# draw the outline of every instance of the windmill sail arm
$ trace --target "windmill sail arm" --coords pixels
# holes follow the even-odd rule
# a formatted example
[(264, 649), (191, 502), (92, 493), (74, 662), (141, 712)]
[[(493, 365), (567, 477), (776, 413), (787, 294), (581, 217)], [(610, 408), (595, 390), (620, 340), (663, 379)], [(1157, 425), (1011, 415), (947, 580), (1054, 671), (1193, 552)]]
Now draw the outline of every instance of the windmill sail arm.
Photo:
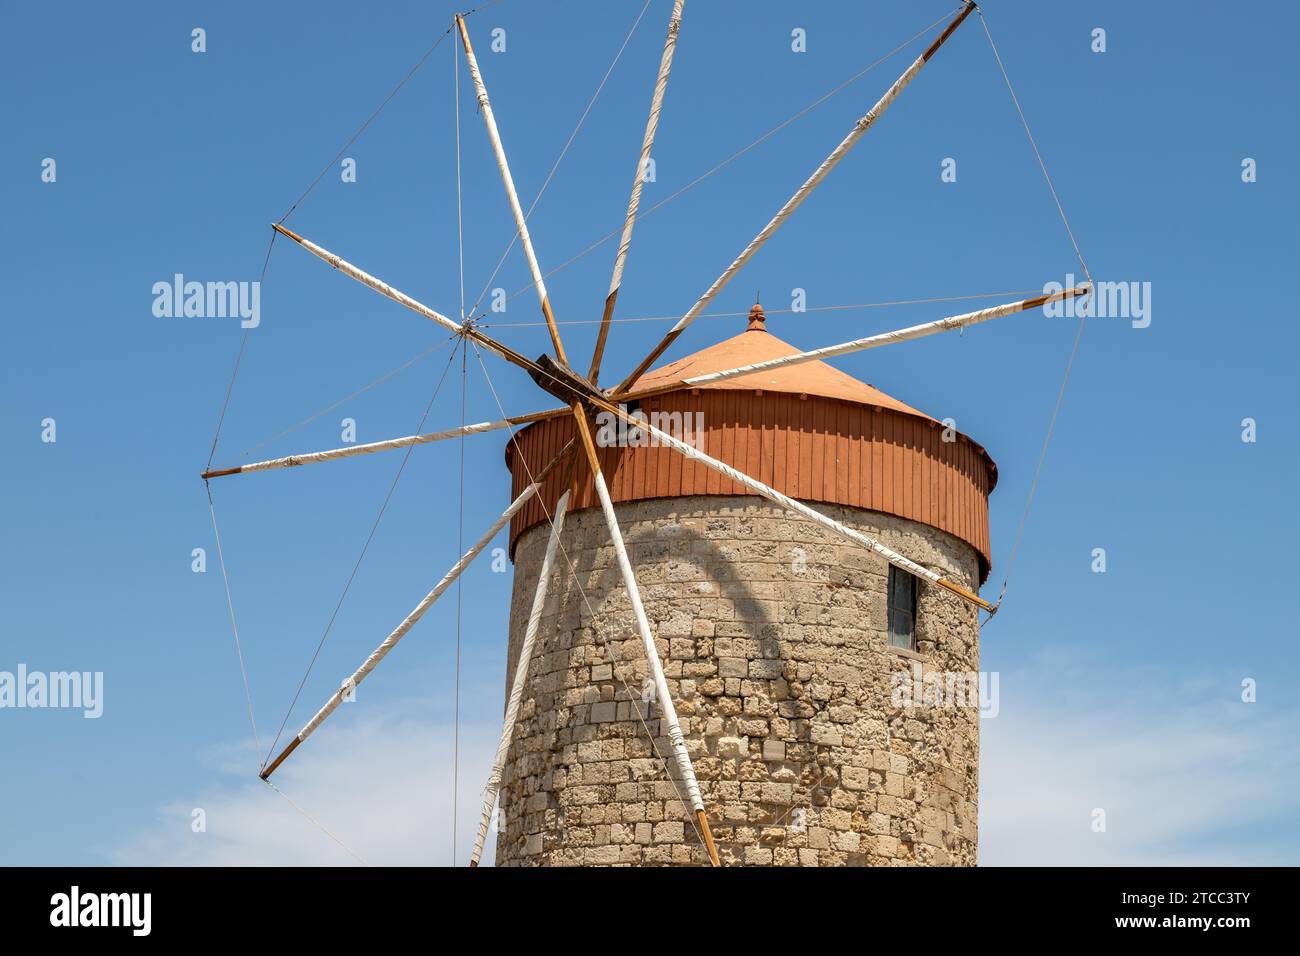
[(642, 145), (634, 175), (633, 185), (608, 292), (588, 376), (593, 383), (597, 381), (610, 325), (627, 259), (644, 183), (645, 170), (652, 151), (680, 29), (684, 0), (675, 0), (654, 89)]
[(944, 588), (987, 611), (992, 611), (992, 605), (959, 584), (913, 561), (862, 533), (788, 496), (655, 427), (642, 418), (635, 419), (622, 408), (604, 401), (595, 401), (597, 406), (644, 431), (663, 444), (673, 448), (688, 459), (699, 463), (730, 479), (755, 494), (795, 512), (849, 540), (879, 554), (891, 564)]
[(521, 508), (538, 493), (547, 475), (572, 449), (574, 441), (570, 440), (555, 459), (538, 474), (488, 530), (456, 563), (395, 629), (382, 641), (368, 657), (326, 702), (274, 761), (267, 765), (259, 775), (263, 780), (267, 779), (293, 750), (310, 736), (337, 708), (342, 701), (368, 676), (470, 564), (491, 542)]
[(470, 866), (478, 867), (490, 825), (491, 815), (497, 801), (504, 767), (517, 720), (532, 654), (540, 628), (540, 620), (545, 606), (556, 550), (563, 527), (571, 491), (566, 490), (557, 503), (532, 604), (512, 682), (502, 730), (491, 773), (485, 788), (481, 817), (472, 852)]
[(1088, 284), (1073, 288), (945, 318), (849, 341), (733, 368), (697, 375), (651, 389), (633, 392), (623, 397), (626, 402), (677, 389), (699, 387), (753, 374), (792, 366), (913, 340), (948, 331), (964, 328), (1059, 301), (1087, 294), (1090, 290)]
[(563, 366), (568, 364), (543, 277), (508, 163), (493, 111), (463, 17), (457, 14), (456, 20), (476, 96), (507, 196), (518, 234), (528, 264), (539, 303), (558, 359)]
[(456, 334), (468, 337), (504, 359), (531, 372), (536, 368), (535, 363), (470, 325), (463, 325), (370, 274), (332, 252), (301, 236), (278, 223), (272, 225), (277, 233), (284, 235), (345, 275)]
[(431, 443), (463, 436), (486, 433), (514, 426), (561, 417), (570, 414), (568, 407), (506, 418), (494, 421), (475, 423), (441, 431), (336, 448), (317, 452), (296, 454), (202, 473), (204, 479), (294, 467)]
[(641, 598), (639, 589), (598, 458), (584, 409), (575, 404), (574, 411), (577, 427), (593, 476), (593, 482), (631, 605), (655, 689), (657, 705), (661, 714), (679, 775), (687, 791), (689, 801), (704, 839), (711, 864), (716, 867), (720, 865), (707, 819), (700, 790), (648, 620)]
[(653, 363), (702, 312), (788, 218), (793, 214), (875, 123), (920, 71), (939, 48), (975, 7), (969, 1), (928, 49), (913, 61), (869, 111), (858, 120), (850, 131), (688, 311), (672, 328), (652, 351), (614, 391), (614, 397), (626, 393)]

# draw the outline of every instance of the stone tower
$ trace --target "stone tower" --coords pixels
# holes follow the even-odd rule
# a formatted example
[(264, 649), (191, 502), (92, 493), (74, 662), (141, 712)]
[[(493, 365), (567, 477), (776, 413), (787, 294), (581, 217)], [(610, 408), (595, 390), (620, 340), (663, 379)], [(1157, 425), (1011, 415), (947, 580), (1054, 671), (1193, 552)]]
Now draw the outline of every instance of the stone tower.
[[(889, 567), (884, 559), (743, 490), (664, 447), (647, 447), (626, 435), (601, 451), (602, 461), (724, 865), (972, 865), (976, 862), (979, 717), (974, 695), (926, 699), (918, 685), (970, 687), (979, 668), (977, 613), (959, 597)], [(498, 865), (634, 865), (707, 863), (660, 731), (640, 642), (589, 476), (580, 469), (503, 779), (496, 858)], [(640, 410), (665, 430), (855, 528), (974, 591), (989, 573), (987, 499), (997, 470), (982, 447), (917, 410), (823, 363), (809, 363), (646, 398)], [(558, 468), (541, 496), (517, 515), (510, 531), (515, 570), (507, 674), (513, 673), (548, 535), (548, 518), (568, 479)], [(798, 351), (767, 332), (757, 305), (744, 332), (643, 377), (645, 388)], [(516, 493), (568, 438), (566, 420), (532, 424), (506, 453)]]

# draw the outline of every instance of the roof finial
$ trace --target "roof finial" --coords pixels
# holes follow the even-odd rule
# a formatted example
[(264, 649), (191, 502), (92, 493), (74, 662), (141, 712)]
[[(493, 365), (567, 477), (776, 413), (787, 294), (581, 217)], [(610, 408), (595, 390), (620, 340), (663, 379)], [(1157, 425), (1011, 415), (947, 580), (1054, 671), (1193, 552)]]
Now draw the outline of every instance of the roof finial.
[(747, 331), (765, 331), (765, 316), (761, 305), (756, 298), (756, 302), (752, 307), (749, 313)]

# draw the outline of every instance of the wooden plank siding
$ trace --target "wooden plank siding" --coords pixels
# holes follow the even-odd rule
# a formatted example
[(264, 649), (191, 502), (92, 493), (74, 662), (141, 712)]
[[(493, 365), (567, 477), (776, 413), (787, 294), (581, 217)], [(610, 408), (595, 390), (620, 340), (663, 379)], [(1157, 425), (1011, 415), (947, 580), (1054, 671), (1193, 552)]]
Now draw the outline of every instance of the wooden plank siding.
[[(782, 393), (703, 389), (663, 394), (644, 401), (642, 411), (703, 415), (705, 452), (803, 502), (847, 505), (882, 512), (936, 527), (970, 544), (980, 555), (981, 583), (991, 569), (987, 498), (996, 482), (996, 467), (982, 448), (959, 433), (945, 443), (942, 424), (889, 409), (826, 398)], [(666, 447), (605, 447), (598, 452), (614, 502), (700, 495), (740, 496), (746, 489)], [(515, 436), (527, 467), (516, 467), (515, 443), (507, 443), (506, 462), (512, 473), (512, 496), (520, 494), (530, 478), (557, 454), (572, 434), (572, 421), (564, 418), (531, 424)], [(547, 520), (566, 484), (567, 468), (552, 471), (541, 494), (517, 513), (510, 526), (510, 549), (524, 531)], [(580, 455), (572, 510), (597, 506), (589, 468)]]

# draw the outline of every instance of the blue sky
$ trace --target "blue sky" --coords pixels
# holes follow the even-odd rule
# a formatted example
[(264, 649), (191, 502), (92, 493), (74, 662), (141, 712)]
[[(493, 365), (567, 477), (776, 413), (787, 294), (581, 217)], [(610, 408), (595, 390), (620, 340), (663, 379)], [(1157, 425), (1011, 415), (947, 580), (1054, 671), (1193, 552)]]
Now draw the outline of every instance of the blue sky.
[[(1090, 321), (1002, 612), (984, 631), (982, 668), (1002, 673), (1000, 715), (984, 722), (980, 855), (984, 862), (1296, 862), (1297, 812), (1294, 356), (1300, 343), (1289, 293), (1296, 207), (1294, 123), (1278, 122), (1297, 77), (1288, 38), (1300, 24), (1290, 3), (1058, 4), (989, 0), (985, 14), (1095, 277), (1152, 284), (1150, 327), (1115, 318)], [(200, 479), (242, 331), (235, 319), (155, 318), (151, 288), (159, 280), (254, 281), (275, 221), (450, 22), (450, 4), (231, 3), (15, 5), (0, 36), (5, 334), (0, 443), (5, 450), (0, 669), (103, 671), (104, 716), (94, 721), (68, 710), (0, 710), (0, 863), (352, 862), (348, 854), (260, 782)], [(1036, 289), (1080, 271), (979, 25), (972, 17), (832, 176), (713, 305), (716, 312), (788, 308), (795, 287), (816, 307)], [(286, 794), (368, 862), (450, 863), (454, 767), (462, 864), (501, 713), (509, 577), (480, 562), (463, 578), (458, 759), (454, 759), (456, 602), (439, 604), (346, 709), (277, 776)], [(447, 338), (438, 328), (277, 241), (220, 442), (218, 464), (337, 446), (344, 417), (362, 442), (411, 433), (451, 355), (447, 347), (286, 437), (252, 448)], [(689, 0), (645, 202), (661, 200), (946, 13), (948, 3), (735, 3)], [(262, 746), (275, 733), (401, 459), (392, 454), (213, 483)], [(449, 315), (459, 311), (451, 42), (444, 42), (353, 147), (355, 184), (329, 169), (288, 225)], [(1075, 325), (1033, 313), (952, 335), (847, 357), (838, 366), (974, 436), (1000, 464), (991, 517), (997, 594)], [(917, 43), (638, 225), (618, 309), (623, 318), (681, 315), (922, 47)], [(505, 2), (469, 20), (520, 193), (531, 202), (642, 4)], [(292, 733), (457, 557), (459, 449), (445, 445), (416, 449), (291, 721)], [(670, 3), (654, 1), (529, 223), (544, 270), (554, 268), (620, 225)], [(485, 136), (461, 74), (465, 294), (477, 299), (513, 230)], [(808, 348), (943, 316), (952, 306), (922, 305), (772, 315), (770, 331)], [(508, 502), (501, 433), (465, 443), (465, 537), (471, 541)], [(615, 250), (607, 243), (547, 280), (561, 322), (598, 319)], [(528, 293), (489, 320), (502, 340), (530, 356), (548, 347)], [(670, 324), (649, 320), (614, 326), (605, 378), (625, 371)], [(489, 359), (491, 379), (511, 413), (551, 405), (522, 374)], [(456, 360), (429, 417), (430, 429), (460, 423), (462, 375)], [(670, 358), (735, 334), (741, 319), (718, 316), (693, 325)], [(473, 356), (463, 387), (469, 421), (499, 416)], [(517, 247), (494, 283), (514, 293), (529, 279)], [(586, 362), (595, 327), (563, 325), (570, 351)], [(191, 549), (208, 549), (208, 572), (191, 572)], [(208, 811), (208, 833), (190, 832), (194, 807)], [(206, 29), (207, 53), (191, 52), (192, 28)], [(1107, 809), (1107, 833), (1090, 831), (1093, 809)], [(807, 30), (807, 53), (791, 52), (793, 28)], [(1242, 680), (1257, 680), (1258, 701), (1241, 703)], [(505, 29), (506, 52), (488, 51), (492, 29)], [(957, 182), (940, 182), (943, 159), (957, 160)], [(1093, 548), (1106, 549), (1107, 573), (1091, 572)], [(1241, 182), (1245, 157), (1257, 160), (1258, 182)], [(1090, 51), (1095, 27), (1106, 29), (1106, 53)], [(56, 419), (57, 442), (41, 441), (43, 419)], [(57, 161), (57, 181), (41, 182), (44, 158)], [(1257, 442), (1240, 440), (1246, 417), (1257, 421)]]

